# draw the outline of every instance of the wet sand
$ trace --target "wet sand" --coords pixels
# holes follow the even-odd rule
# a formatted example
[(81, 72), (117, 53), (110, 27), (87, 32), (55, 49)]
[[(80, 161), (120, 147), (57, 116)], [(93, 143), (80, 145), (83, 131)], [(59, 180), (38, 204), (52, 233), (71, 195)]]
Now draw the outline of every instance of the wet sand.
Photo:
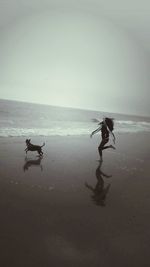
[(142, 267), (150, 266), (149, 248), (150, 244), (150, 181), (149, 170), (150, 144), (149, 139), (150, 133), (139, 134), (121, 134), (117, 136), (116, 150), (104, 150), (104, 162), (99, 167), (97, 148), (100, 136), (94, 136), (92, 140), (88, 137), (38, 137), (32, 138), (33, 143), (42, 144), (44, 140), (47, 145), (43, 148), (44, 156), (40, 161), (35, 152), (28, 152), (27, 159), (24, 151), (25, 147), (24, 138), (0, 138), (0, 210), (1, 214), (0, 225), (0, 266), (23, 267), (46, 267), (53, 266), (78, 267), (82, 266), (91, 267), (131, 266)]

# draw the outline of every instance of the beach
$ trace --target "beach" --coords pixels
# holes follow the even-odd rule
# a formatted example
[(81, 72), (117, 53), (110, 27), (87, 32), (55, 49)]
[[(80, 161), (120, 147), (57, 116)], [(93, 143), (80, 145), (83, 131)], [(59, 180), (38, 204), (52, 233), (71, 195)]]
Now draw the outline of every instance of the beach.
[(81, 136), (51, 136), (47, 137), (37, 136), (32, 137), (33, 143), (39, 144), (46, 143), (43, 149), (43, 158), (37, 157), (37, 152), (29, 152), (25, 155), (25, 137), (7, 137), (0, 138), (0, 206), (1, 214), (0, 227), (1, 231), (0, 238), (0, 249), (1, 253), (0, 266), (28, 267), (67, 266), (105, 267), (118, 266), (146, 267), (150, 266), (149, 252), (150, 240), (149, 230), (150, 220), (150, 198), (149, 159), (150, 153), (149, 132), (141, 133), (122, 133), (116, 135), (116, 150), (109, 149), (103, 153), (104, 157), (103, 163), (99, 166), (97, 149), (100, 139), (98, 135), (90, 139), (89, 135)]

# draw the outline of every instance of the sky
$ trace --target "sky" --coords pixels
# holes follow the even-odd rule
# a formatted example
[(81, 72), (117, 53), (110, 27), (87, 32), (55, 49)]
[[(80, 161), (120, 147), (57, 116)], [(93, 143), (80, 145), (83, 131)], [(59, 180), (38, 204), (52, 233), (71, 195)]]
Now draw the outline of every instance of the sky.
[[(9, 0), (6, 0), (0, 10), (2, 16), (0, 24), (0, 98), (5, 99), (16, 100), (54, 105), (121, 113), (150, 116), (150, 109), (149, 100), (150, 96), (149, 89), (150, 79), (149, 75), (150, 65), (149, 50), (143, 44), (132, 31), (128, 31), (122, 23), (118, 24), (118, 20), (114, 20), (117, 14), (113, 14), (113, 20), (111, 19), (96, 8), (96, 3), (94, 0), (95, 7), (86, 8), (86, 3), (90, 3), (90, 1), (85, 1), (81, 8), (72, 1), (72, 5), (67, 1), (57, 1), (41, 2), (32, 0), (28, 3), (25, 7), (22, 0), (18, 8), (16, 0), (12, 1), (14, 5), (12, 7), (6, 4), (10, 4)], [(51, 2), (51, 6), (45, 4)]]

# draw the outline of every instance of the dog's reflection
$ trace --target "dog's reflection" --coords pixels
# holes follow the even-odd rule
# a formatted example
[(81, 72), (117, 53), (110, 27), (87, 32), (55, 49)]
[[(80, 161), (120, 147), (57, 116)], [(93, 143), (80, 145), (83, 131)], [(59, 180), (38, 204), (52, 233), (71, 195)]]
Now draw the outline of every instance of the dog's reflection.
[(33, 159), (35, 160), (28, 159), (26, 156), (25, 158), (25, 162), (23, 166), (24, 173), (26, 171), (31, 167), (35, 166), (39, 166), (41, 170), (42, 172), (43, 170), (43, 168), (41, 163), (42, 159), (42, 157), (38, 157), (38, 159)]
[(112, 175), (108, 175), (103, 172), (102, 171), (101, 169), (102, 165), (102, 161), (101, 161), (98, 166), (96, 170), (96, 171), (95, 175), (96, 173), (97, 182), (95, 187), (93, 187), (86, 182), (85, 185), (85, 186), (93, 192), (92, 199), (96, 205), (103, 206), (105, 206), (105, 200), (109, 190), (110, 186), (110, 184), (108, 184), (105, 188), (105, 184), (103, 178), (104, 177), (108, 178), (112, 177)]

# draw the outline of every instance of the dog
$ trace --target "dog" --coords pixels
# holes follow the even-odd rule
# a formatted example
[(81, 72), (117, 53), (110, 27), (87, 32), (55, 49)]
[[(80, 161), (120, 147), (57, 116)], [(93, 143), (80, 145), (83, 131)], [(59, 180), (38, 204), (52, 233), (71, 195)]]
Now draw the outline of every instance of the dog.
[(36, 145), (31, 144), (31, 139), (26, 139), (26, 142), (25, 140), (27, 147), (25, 150), (27, 155), (28, 150), (29, 151), (37, 151), (40, 157), (41, 156), (43, 155), (42, 148), (45, 144), (44, 142), (42, 146)]

